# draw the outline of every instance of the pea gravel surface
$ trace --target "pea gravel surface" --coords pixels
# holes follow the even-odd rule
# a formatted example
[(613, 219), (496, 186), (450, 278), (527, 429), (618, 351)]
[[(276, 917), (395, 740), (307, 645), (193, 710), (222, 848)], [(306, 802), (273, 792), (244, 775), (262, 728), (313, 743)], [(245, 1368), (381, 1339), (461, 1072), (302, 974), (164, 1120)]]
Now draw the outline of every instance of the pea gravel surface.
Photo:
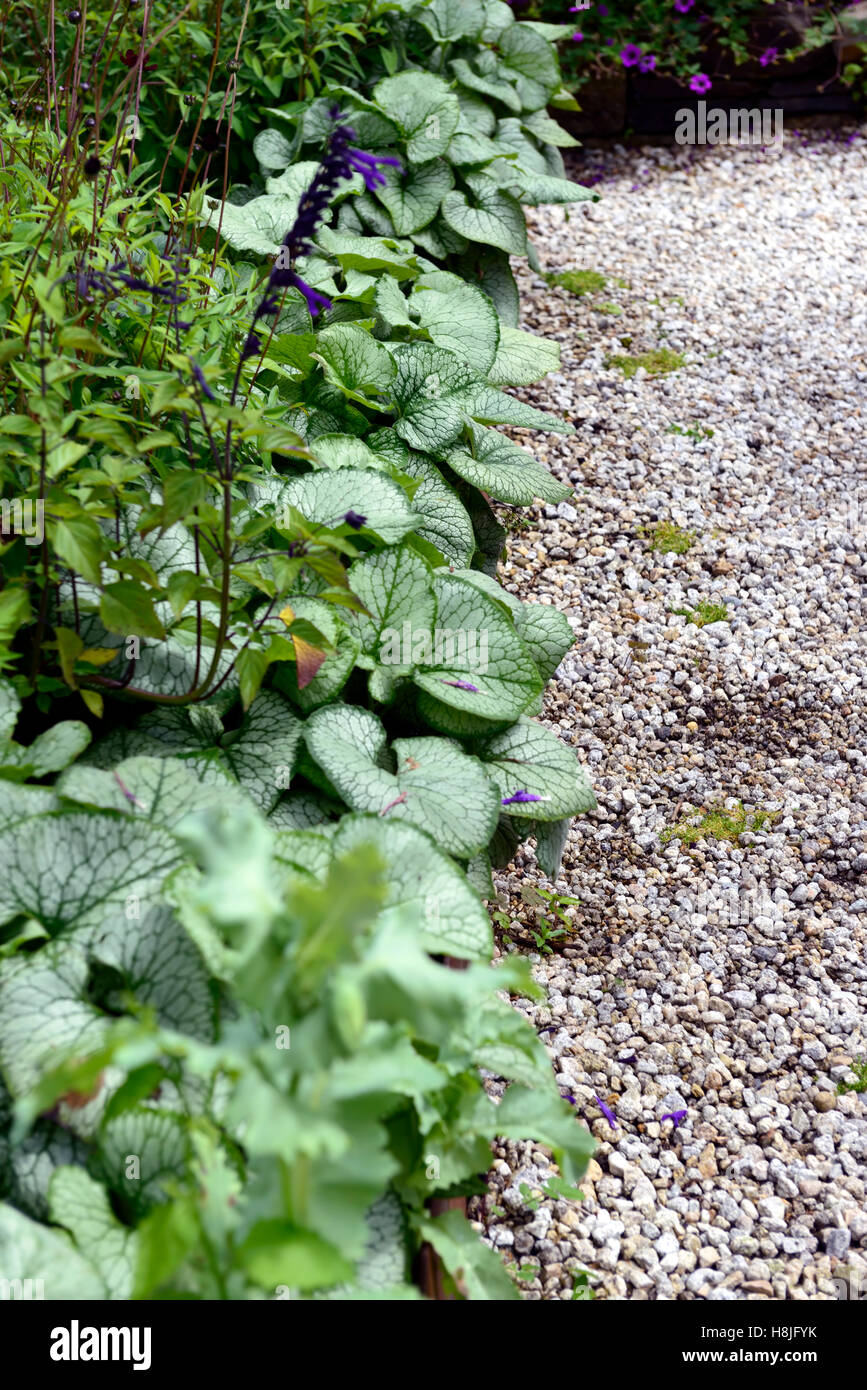
[[(551, 1161), (532, 1145), (498, 1145), (488, 1195), (470, 1207), (477, 1230), (519, 1270), (528, 1299), (582, 1298), (581, 1271), (599, 1299), (829, 1299), (867, 1289), (867, 1089), (858, 1091), (858, 1059), (867, 1057), (867, 758), (864, 598), (867, 575), (867, 292), (867, 133), (856, 129), (825, 136), (788, 134), (782, 149), (614, 149), (597, 204), (535, 210), (530, 229), (546, 275), (573, 268), (602, 272), (606, 287), (580, 297), (522, 270), (523, 327), (560, 341), (561, 373), (520, 394), (575, 424), (573, 437), (515, 435), (575, 490), (570, 502), (535, 508), (526, 527), (513, 528), (501, 577), (513, 592), (564, 611), (577, 641), (558, 669), (544, 718), (589, 769), (600, 807), (574, 823), (556, 892), (577, 896), (569, 938), (531, 956), (547, 1002), (519, 1004), (543, 1034), (561, 1087), (599, 1142), (579, 1204), (545, 1196)], [(533, 884), (550, 889), (529, 850), (497, 882), (501, 909), (511, 924), (500, 949), (532, 950)], [(684, 364), (663, 375), (610, 360), (665, 348)]]

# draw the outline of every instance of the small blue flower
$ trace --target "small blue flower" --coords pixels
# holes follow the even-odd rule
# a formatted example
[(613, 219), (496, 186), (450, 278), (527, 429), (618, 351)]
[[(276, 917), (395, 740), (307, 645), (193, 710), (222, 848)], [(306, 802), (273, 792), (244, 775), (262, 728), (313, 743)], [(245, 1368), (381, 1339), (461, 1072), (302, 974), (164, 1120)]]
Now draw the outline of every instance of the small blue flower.
[(366, 524), (367, 518), (350, 509), (343, 518), (346, 524), (355, 530), (359, 530)]
[(502, 799), (502, 805), (519, 804), (534, 802), (539, 802), (549, 799), (539, 795), (531, 793), (524, 789), (520, 789), (509, 797)]
[(685, 1121), (688, 1116), (688, 1112), (685, 1108), (674, 1112), (668, 1112), (660, 1116), (660, 1122), (667, 1120), (671, 1120), (675, 1130)]

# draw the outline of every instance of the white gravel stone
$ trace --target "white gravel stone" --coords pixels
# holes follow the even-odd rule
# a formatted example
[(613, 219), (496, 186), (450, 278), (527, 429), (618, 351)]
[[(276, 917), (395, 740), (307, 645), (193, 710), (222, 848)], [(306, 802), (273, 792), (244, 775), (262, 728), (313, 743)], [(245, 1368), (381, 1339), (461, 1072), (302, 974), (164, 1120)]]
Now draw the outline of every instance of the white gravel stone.
[[(544, 1033), (563, 1090), (572, 1094), (599, 1147), (580, 1204), (546, 1196), (539, 1211), (528, 1212), (518, 1189), (542, 1187), (553, 1172), (530, 1144), (498, 1143), (490, 1191), (506, 1216), (483, 1216), (494, 1244), (506, 1227), (541, 1268), (528, 1296), (562, 1298), (582, 1267), (602, 1299), (832, 1299), (838, 1262), (867, 1282), (867, 1095), (836, 1090), (867, 1050), (867, 764), (865, 584), (867, 580), (867, 305), (863, 293), (863, 246), (867, 230), (867, 138), (798, 141), (789, 131), (782, 150), (620, 150), (597, 204), (533, 210), (531, 232), (547, 272), (577, 265), (609, 276), (603, 293), (578, 299), (522, 268), (522, 327), (560, 341), (562, 371), (517, 395), (573, 422), (575, 435), (514, 435), (574, 489), (569, 503), (533, 509), (529, 528), (511, 532), (501, 578), (511, 592), (564, 611), (577, 637), (548, 691), (543, 717), (588, 769), (600, 805), (571, 829), (557, 891), (576, 896), (570, 939), (533, 963), (548, 1000), (518, 1006)], [(607, 358), (666, 346), (683, 352), (686, 365), (669, 375), (624, 377)], [(688, 844), (660, 833), (688, 819), (695, 826), (716, 806), (748, 820), (729, 840), (706, 833)], [(520, 887), (542, 877), (528, 850), (496, 882), (515, 920), (528, 920)], [(653, 551), (650, 536), (660, 522), (671, 522), (695, 536), (684, 554)], [(699, 627), (677, 611), (724, 604), (729, 618)], [(605, 300), (623, 307), (617, 319), (598, 313)], [(596, 1095), (612, 1110), (616, 1129), (600, 1116)]]

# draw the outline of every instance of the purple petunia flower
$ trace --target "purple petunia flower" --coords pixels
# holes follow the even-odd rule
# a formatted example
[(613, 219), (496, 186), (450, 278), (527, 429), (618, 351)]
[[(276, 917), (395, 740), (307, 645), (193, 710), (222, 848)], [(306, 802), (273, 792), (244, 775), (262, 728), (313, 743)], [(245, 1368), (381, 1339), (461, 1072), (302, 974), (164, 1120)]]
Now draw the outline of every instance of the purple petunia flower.
[(350, 509), (343, 518), (346, 524), (350, 526), (353, 530), (358, 530), (366, 524), (367, 518), (364, 516)]
[(629, 67), (637, 65), (642, 55), (642, 50), (638, 45), (632, 44), (627, 44), (620, 52), (620, 58), (624, 67)]
[(699, 73), (690, 78), (689, 87), (691, 91), (701, 94), (710, 90), (712, 86), (712, 82), (708, 76), (702, 73)]
[(671, 1120), (675, 1131), (686, 1119), (689, 1112), (685, 1109), (669, 1112), (660, 1116), (660, 1122), (667, 1120)]
[(681, 13), (687, 13), (693, 6), (696, 0), (674, 0), (674, 8)]
[(759, 56), (759, 62), (763, 67), (775, 62), (778, 56), (778, 51), (776, 47), (770, 46)]
[(478, 687), (468, 682), (461, 680), (447, 680), (440, 677), (442, 683), (458, 689), (474, 693), (481, 693)]
[(617, 1121), (615, 1115), (607, 1105), (601, 1099), (598, 1095), (593, 1095), (610, 1127), (614, 1130), (617, 1126)]
[(521, 804), (533, 802), (539, 802), (546, 799), (539, 795), (530, 793), (522, 788), (509, 797), (502, 799), (502, 805)]
[(656, 57), (651, 54), (647, 54), (640, 59), (639, 68), (641, 72), (649, 72), (655, 69), (657, 62)]

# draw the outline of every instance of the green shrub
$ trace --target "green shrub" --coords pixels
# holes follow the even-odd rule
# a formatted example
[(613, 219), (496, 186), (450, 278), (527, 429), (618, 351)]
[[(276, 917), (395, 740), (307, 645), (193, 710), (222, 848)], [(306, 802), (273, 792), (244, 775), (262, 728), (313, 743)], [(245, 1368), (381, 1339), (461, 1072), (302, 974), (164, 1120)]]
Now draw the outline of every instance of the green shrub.
[[(496, 1135), (533, 1139), (553, 1149), (571, 1193), (590, 1140), (558, 1093), (547, 1056), (529, 1024), (497, 994), (533, 990), (513, 961), (491, 970), (490, 875), (532, 833), (543, 871), (556, 878), (571, 816), (596, 804), (572, 751), (535, 721), (545, 684), (574, 639), (565, 616), (506, 594), (494, 578), (505, 537), (490, 502), (561, 501), (570, 491), (497, 427), (567, 431), (569, 427), (500, 388), (537, 380), (558, 363), (556, 347), (519, 329), (507, 248), (524, 249), (521, 200), (586, 197), (557, 172), (558, 128), (543, 110), (560, 85), (550, 44), (499, 6), (434, 4), (365, 9), (377, 36), (369, 82), (343, 89), (359, 50), (344, 7), (308, 6), (308, 46), (288, 76), (312, 99), (276, 110), (289, 136), (260, 131), (247, 187), (213, 188), (212, 152), (187, 148), (176, 178), (161, 181), (162, 113), (189, 47), (214, 46), (195, 3), (177, 25), (177, 66), (142, 99), (160, 131), (115, 142), (148, 36), (119, 71), (106, 59), (102, 127), (86, 125), (83, 105), (15, 108), (0, 123), (3, 166), (0, 384), (3, 586), (0, 590), (0, 1197), (0, 1266), (11, 1279), (35, 1251), (51, 1297), (403, 1297), (418, 1242), (430, 1241), (469, 1298), (513, 1294), (501, 1264), (454, 1213), (431, 1220), (427, 1199), (474, 1189)], [(498, 1106), (484, 1093), (479, 1066), (511, 1082)], [(24, 51), (6, 80), (26, 82), (30, 59)], [(470, 962), (453, 973), (436, 956)]]

